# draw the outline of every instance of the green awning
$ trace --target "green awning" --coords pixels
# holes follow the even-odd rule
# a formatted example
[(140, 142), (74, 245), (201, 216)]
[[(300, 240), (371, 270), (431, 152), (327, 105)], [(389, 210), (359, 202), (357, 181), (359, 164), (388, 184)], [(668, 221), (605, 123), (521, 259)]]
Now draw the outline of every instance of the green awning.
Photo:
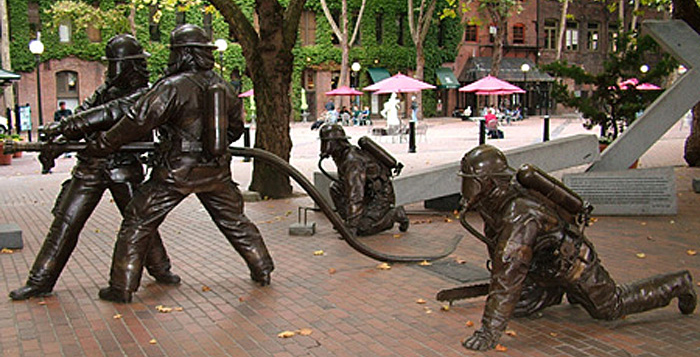
[(368, 71), (373, 83), (376, 83), (387, 78), (391, 77), (390, 73), (384, 68), (380, 67), (377, 67), (373, 68), (368, 68)]
[(443, 88), (450, 89), (459, 88), (460, 84), (456, 77), (451, 69), (443, 67), (438, 67), (436, 73), (438, 88)]
[(22, 77), (19, 74), (1, 69), (0, 70), (0, 86), (4, 86), (9, 84), (13, 81), (18, 80)]

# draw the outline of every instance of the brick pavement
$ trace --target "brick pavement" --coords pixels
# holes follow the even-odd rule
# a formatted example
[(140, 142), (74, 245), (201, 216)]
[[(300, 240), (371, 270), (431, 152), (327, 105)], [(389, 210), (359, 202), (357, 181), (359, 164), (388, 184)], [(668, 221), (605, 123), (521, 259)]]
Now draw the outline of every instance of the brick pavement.
[[(355, 252), (337, 236), (326, 219), (318, 213), (310, 213), (309, 219), (318, 223), (316, 236), (292, 237), (287, 234), (288, 226), (296, 220), (296, 207), (312, 204), (307, 196), (246, 204), (247, 214), (259, 225), (277, 265), (272, 285), (261, 289), (250, 282), (246, 266), (222, 236), (193, 196), (172, 212), (160, 229), (175, 270), (184, 280), (180, 287), (162, 287), (146, 274), (132, 305), (111, 304), (97, 299), (97, 289), (106, 285), (113, 243), (120, 219), (107, 194), (84, 228), (78, 245), (51, 297), (20, 302), (0, 299), (0, 356), (426, 356), (697, 356), (700, 352), (700, 327), (698, 313), (682, 317), (675, 305), (612, 322), (593, 321), (581, 308), (565, 304), (545, 310), (539, 318), (514, 319), (508, 327), (517, 335), (504, 337), (501, 342), (509, 351), (481, 353), (467, 351), (458, 343), (479, 325), (484, 298), (461, 301), (445, 312), (433, 297), (439, 289), (458, 285), (457, 281), (429, 272), (414, 264), (395, 264), (391, 270), (377, 270), (378, 263)], [(679, 215), (671, 217), (600, 217), (587, 231), (607, 268), (619, 283), (677, 269), (689, 269), (696, 278), (700, 277), (700, 256), (688, 256), (687, 249), (700, 250), (698, 210), (700, 202), (689, 186), (691, 178), (700, 176), (700, 170), (677, 167)], [(40, 176), (34, 155), (26, 155), (8, 167), (0, 167), (0, 222), (17, 222), (23, 230), (25, 249), (0, 256), (2, 270), (1, 297), (23, 284), (52, 218), (50, 211), (61, 182), (66, 179), (73, 159), (60, 159), (54, 174)], [(405, 235), (395, 230), (365, 240), (376, 249), (404, 253), (441, 251), (454, 234), (466, 235), (450, 259), (463, 259), (476, 267), (484, 266), (485, 246), (469, 236), (449, 214), (435, 214), (411, 206), (413, 226)], [(427, 142), (418, 142), (419, 155), (404, 154), (406, 143), (383, 143), (413, 170), (458, 158), (476, 142), (473, 124), (446, 120), (431, 122)], [(641, 159), (642, 166), (681, 165), (677, 153), (687, 132), (672, 130)], [(316, 166), (318, 143), (305, 127), (293, 127), (295, 147), (292, 160), (306, 175)], [(506, 138), (498, 146), (519, 145), (536, 140), (534, 119), (506, 128)], [(277, 338), (278, 332), (310, 328), (311, 335)], [(246, 182), (247, 163), (234, 162), (236, 180)], [(169, 313), (157, 312), (156, 305), (183, 308)], [(575, 132), (578, 125), (562, 125), (561, 133)], [(366, 128), (348, 129), (356, 139)], [(466, 321), (475, 321), (475, 327), (466, 327)], [(313, 255), (321, 249), (325, 255)], [(646, 253), (643, 260), (636, 253)]]

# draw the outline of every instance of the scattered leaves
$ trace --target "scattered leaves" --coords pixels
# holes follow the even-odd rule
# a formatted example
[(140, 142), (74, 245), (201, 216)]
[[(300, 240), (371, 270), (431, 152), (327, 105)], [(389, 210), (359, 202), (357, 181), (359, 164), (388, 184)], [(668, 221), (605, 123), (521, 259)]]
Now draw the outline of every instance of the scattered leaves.
[(458, 210), (454, 210), (453, 213), (453, 215), (456, 217), (454, 218), (459, 218), (459, 212)]
[(157, 305), (155, 308), (158, 312), (165, 313), (169, 313), (173, 310), (172, 308), (161, 305)]
[(334, 268), (329, 268), (328, 271), (330, 275), (331, 273), (331, 275), (336, 273), (336, 269)]
[(431, 314), (432, 312), (432, 310), (428, 307), (424, 307), (424, 310), (426, 314)]
[(466, 264), (466, 260), (462, 259), (455, 259), (455, 262), (459, 264)]
[(675, 224), (675, 221), (674, 220), (670, 220), (669, 224), (670, 223), (671, 224)]
[(311, 329), (307, 328), (303, 328), (297, 331), (299, 335), (306, 336), (311, 335), (313, 331)]
[(598, 221), (598, 218), (594, 217), (591, 217), (590, 219), (590, 223), (594, 223)]
[(507, 330), (506, 329), (505, 334), (512, 337), (517, 337), (517, 333), (513, 330)]
[(292, 212), (293, 211), (289, 210), (285, 213), (285, 216), (288, 216), (292, 214)]
[(465, 325), (467, 326), (465, 327), (472, 327), (474, 326), (474, 322), (470, 320), (468, 320)]
[(653, 237), (650, 235), (646, 237), (647, 240), (654, 241)]
[(642, 226), (646, 226), (648, 224), (646, 222), (642, 222), (640, 223)]
[(317, 250), (313, 252), (314, 256), (320, 256), (324, 255), (324, 251), (322, 250)]
[(122, 318), (122, 314), (115, 314), (113, 317), (113, 319), (120, 319)]
[(549, 335), (553, 337), (557, 337), (558, 335), (558, 334), (554, 332), (550, 332)]
[(450, 310), (450, 306), (448, 305), (442, 305), (441, 307), (441, 311), (448, 311)]
[(239, 299), (239, 302), (243, 302), (244, 301), (244, 297), (239, 297), (238, 301)]
[(385, 262), (378, 265), (377, 268), (381, 270), (389, 270), (391, 269), (391, 265), (389, 265), (389, 264)]
[(206, 292), (211, 291), (211, 288), (205, 285), (203, 286), (202, 286), (201, 290), (203, 291), (201, 292)]
[(100, 233), (100, 230), (99, 229), (95, 229), (95, 233)]
[(504, 346), (500, 344), (497, 344), (495, 347), (495, 351), (500, 352), (506, 352), (508, 350), (507, 347)]
[(636, 257), (640, 259), (644, 259), (646, 257), (645, 253), (638, 253), (637, 252)]
[(174, 310), (177, 311), (182, 311), (185, 309), (182, 307), (175, 307)]
[(288, 338), (293, 337), (296, 333), (293, 331), (283, 331), (277, 335), (279, 339), (280, 338)]
[(420, 298), (416, 300), (416, 303), (421, 304), (425, 304), (426, 302), (426, 300), (421, 298)]
[(401, 238), (401, 234), (395, 234), (394, 233), (393, 238), (397, 239)]
[(697, 251), (695, 250), (690, 249), (685, 252), (690, 256), (694, 256), (697, 255)]
[(432, 263), (426, 260), (424, 260), (418, 264), (421, 266), (431, 266), (432, 264)]
[(451, 223), (453, 220), (447, 217), (445, 217), (444, 220), (444, 222), (449, 223)]
[(151, 339), (150, 341), (149, 339), (149, 344), (157, 344), (157, 340), (155, 339)]
[(43, 301), (39, 301), (38, 304), (39, 305), (45, 305), (47, 304), (46, 301), (42, 300)]
[(5, 248), (3, 248), (0, 250), (0, 254), (12, 254), (15, 252), (11, 249)]

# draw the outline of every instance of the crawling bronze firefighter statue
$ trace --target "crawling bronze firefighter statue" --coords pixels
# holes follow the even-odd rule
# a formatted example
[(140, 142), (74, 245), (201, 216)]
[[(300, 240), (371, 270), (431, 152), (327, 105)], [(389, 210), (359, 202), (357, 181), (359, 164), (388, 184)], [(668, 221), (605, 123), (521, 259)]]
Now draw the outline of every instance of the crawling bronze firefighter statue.
[[(482, 145), (466, 153), (461, 162), (462, 192), (465, 207), (460, 216), (463, 226), (487, 245), (491, 264), (491, 277), (481, 327), (463, 343), (466, 348), (474, 350), (486, 350), (495, 347), (511, 316), (527, 316), (548, 306), (559, 304), (564, 293), (570, 303), (580, 304), (594, 319), (613, 320), (631, 314), (667, 306), (673, 298), (678, 298), (678, 306), (681, 314), (690, 314), (696, 309), (697, 299), (688, 270), (660, 275), (618, 286), (602, 265), (593, 246), (583, 233), (590, 207), (574, 193), (558, 181), (531, 165), (525, 165), (516, 172), (508, 166), (505, 155), (494, 146)], [(484, 234), (479, 233), (466, 221), (465, 214), (471, 210), (478, 211), (484, 222)]]
[(375, 143), (365, 136), (359, 140), (359, 147), (350, 144), (342, 126), (335, 124), (325, 124), (320, 128), (321, 150), (321, 159), (319, 166), (323, 172), (321, 161), (325, 158), (332, 157), (337, 167), (338, 179), (331, 177), (330, 194), (338, 213), (345, 221), (349, 229), (359, 236), (372, 235), (393, 227), (394, 223), (399, 223), (400, 231), (405, 232), (409, 226), (409, 221), (403, 206), (394, 207), (395, 199), (392, 180), (392, 169), (399, 173), (402, 165)]

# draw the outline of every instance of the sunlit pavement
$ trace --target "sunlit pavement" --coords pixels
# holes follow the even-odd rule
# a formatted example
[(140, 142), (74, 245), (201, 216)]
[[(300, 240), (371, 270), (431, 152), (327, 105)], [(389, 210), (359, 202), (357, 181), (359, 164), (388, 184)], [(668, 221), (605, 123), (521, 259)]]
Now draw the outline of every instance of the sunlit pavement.
[[(613, 322), (593, 321), (582, 308), (565, 303), (547, 310), (535, 319), (513, 319), (501, 342), (506, 352), (475, 353), (465, 350), (459, 342), (479, 327), (484, 298), (460, 301), (447, 310), (434, 297), (438, 290), (463, 284), (415, 264), (393, 264), (389, 270), (378, 269), (379, 262), (363, 257), (341, 240), (321, 213), (309, 212), (309, 220), (317, 223), (317, 233), (310, 237), (288, 236), (289, 225), (297, 221), (297, 207), (313, 205), (308, 196), (246, 203), (246, 213), (260, 227), (276, 264), (272, 285), (261, 289), (251, 282), (246, 265), (218, 231), (194, 196), (187, 199), (168, 216), (160, 231), (173, 263), (173, 271), (184, 278), (180, 287), (160, 286), (146, 273), (131, 305), (112, 304), (97, 299), (98, 289), (107, 285), (113, 243), (120, 223), (120, 216), (107, 193), (83, 230), (79, 243), (51, 296), (16, 303), (7, 298), (0, 303), (0, 356), (458, 356), (469, 355), (524, 356), (694, 356), (700, 355), (700, 321), (697, 310), (692, 316), (681, 316), (674, 302), (668, 307)], [(683, 142), (689, 131), (677, 124), (640, 159), (640, 167), (676, 166), (679, 214), (675, 216), (635, 217), (601, 217), (585, 232), (596, 246), (604, 266), (619, 283), (665, 272), (688, 268), (698, 281), (700, 274), (700, 256), (691, 253), (700, 249), (699, 196), (691, 191), (690, 179), (700, 177), (700, 170), (685, 167), (682, 158)], [(23, 284), (52, 218), (50, 212), (61, 182), (67, 179), (75, 159), (59, 158), (51, 175), (40, 175), (36, 155), (26, 153), (10, 166), (0, 167), (0, 223), (16, 222), (22, 229), (25, 249), (0, 256), (3, 280), (0, 289), (2, 297)], [(435, 213), (415, 204), (409, 207), (413, 224), (406, 234), (395, 229), (363, 240), (376, 249), (399, 254), (429, 254), (443, 251), (455, 234), (465, 235), (455, 252), (446, 260), (462, 260), (476, 269), (484, 269), (485, 246), (467, 234), (451, 213)], [(456, 161), (479, 141), (476, 123), (443, 118), (425, 120), (429, 127), (426, 137), (417, 141), (417, 154), (407, 153), (408, 143), (375, 138), (407, 166), (402, 176), (439, 164)], [(292, 124), (292, 164), (310, 178), (318, 163), (318, 132), (309, 130), (310, 123)], [(542, 118), (532, 117), (504, 128), (506, 139), (487, 141), (502, 148), (517, 147), (542, 140)], [(552, 118), (552, 138), (586, 132), (577, 118)], [(250, 180), (251, 164), (235, 158), (233, 178), (245, 188)], [(353, 141), (368, 133), (368, 127), (350, 127), (346, 129)], [(283, 331), (297, 332), (290, 338), (277, 337)], [(174, 308), (169, 312), (159, 312), (158, 305)]]

